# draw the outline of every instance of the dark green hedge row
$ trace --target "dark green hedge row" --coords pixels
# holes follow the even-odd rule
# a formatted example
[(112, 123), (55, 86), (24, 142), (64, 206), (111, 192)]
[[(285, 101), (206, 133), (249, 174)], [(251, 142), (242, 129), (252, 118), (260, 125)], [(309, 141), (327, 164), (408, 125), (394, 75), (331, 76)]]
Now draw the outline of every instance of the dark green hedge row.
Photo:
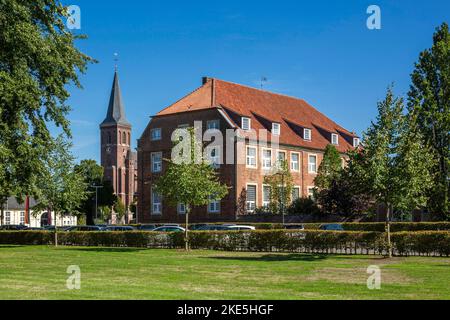
[[(221, 231), (208, 232), (204, 231), (190, 232), (190, 247), (196, 249), (209, 249), (235, 251), (270, 251), (293, 252), (358, 254), (386, 254), (386, 233), (372, 232), (348, 231), (342, 232), (307, 230), (303, 231), (265, 230), (258, 230), (251, 232)], [(64, 245), (91, 246), (164, 248), (184, 248), (184, 233), (167, 233), (145, 232), (58, 232), (58, 243)], [(419, 231), (417, 232), (400, 232), (392, 233), (392, 241), (394, 253), (398, 255), (450, 255), (450, 231)], [(54, 233), (42, 231), (0, 231), (0, 244), (35, 245), (49, 245), (54, 243)]]

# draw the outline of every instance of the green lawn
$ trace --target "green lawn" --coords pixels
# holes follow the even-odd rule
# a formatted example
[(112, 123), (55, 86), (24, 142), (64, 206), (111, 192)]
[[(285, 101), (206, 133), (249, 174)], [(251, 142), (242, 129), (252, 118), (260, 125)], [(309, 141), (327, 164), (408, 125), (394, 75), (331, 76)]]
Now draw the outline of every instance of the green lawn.
[[(385, 259), (381, 257), (365, 256), (324, 256), (320, 255), (198, 251), (186, 252), (175, 250), (70, 247), (22, 246), (0, 246), (0, 299), (450, 299), (450, 258), (434, 258), (416, 257)], [(381, 290), (369, 290), (366, 285), (367, 275), (366, 268), (370, 265), (379, 265), (382, 273)], [(78, 265), (81, 269), (81, 290), (70, 290), (66, 289), (67, 269), (68, 265)]]

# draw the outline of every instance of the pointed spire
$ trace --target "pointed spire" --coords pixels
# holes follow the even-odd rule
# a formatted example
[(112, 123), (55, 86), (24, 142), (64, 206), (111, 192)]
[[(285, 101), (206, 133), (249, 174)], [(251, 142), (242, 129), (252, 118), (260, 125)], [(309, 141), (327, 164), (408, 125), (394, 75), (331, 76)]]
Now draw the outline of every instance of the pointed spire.
[(106, 117), (100, 126), (107, 125), (114, 125), (118, 124), (120, 125), (131, 126), (131, 124), (127, 121), (123, 104), (122, 99), (118, 76), (117, 69), (114, 74), (114, 78), (110, 97), (108, 109)]

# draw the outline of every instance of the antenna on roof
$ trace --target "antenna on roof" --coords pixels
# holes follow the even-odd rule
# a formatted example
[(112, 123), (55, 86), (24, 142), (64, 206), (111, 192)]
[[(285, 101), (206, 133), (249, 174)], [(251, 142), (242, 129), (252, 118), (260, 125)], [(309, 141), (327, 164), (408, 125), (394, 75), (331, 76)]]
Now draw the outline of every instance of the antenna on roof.
[(119, 60), (118, 57), (118, 53), (116, 53), (118, 52), (114, 53), (115, 68), (116, 73), (117, 72), (118, 60)]
[(261, 89), (263, 89), (263, 87), (264, 83), (268, 81), (266, 77), (262, 76), (261, 79)]

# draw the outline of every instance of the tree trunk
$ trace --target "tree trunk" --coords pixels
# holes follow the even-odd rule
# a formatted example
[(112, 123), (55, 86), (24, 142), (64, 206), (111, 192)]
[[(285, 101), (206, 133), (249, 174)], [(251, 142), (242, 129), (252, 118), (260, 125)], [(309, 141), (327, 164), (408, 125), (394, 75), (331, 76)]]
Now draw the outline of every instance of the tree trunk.
[(392, 209), (392, 205), (389, 203), (387, 203), (386, 218), (386, 229), (387, 239), (388, 253), (388, 257), (391, 258), (392, 258), (392, 246), (391, 242), (390, 225), (390, 221), (392, 213), (391, 211)]
[[(58, 241), (57, 224), (57, 213), (55, 212), (53, 213), (54, 217), (54, 225), (55, 229), (54, 236), (54, 242), (56, 248), (58, 245)], [(50, 211), (51, 213), (51, 210)], [(51, 225), (51, 222), (50, 223)]]
[(3, 225), (4, 213), (4, 202), (2, 201), (0, 205), (0, 225)]
[(188, 251), (189, 251), (189, 243), (188, 226), (188, 221), (190, 209), (190, 206), (187, 205), (186, 207), (185, 220), (185, 250)]

